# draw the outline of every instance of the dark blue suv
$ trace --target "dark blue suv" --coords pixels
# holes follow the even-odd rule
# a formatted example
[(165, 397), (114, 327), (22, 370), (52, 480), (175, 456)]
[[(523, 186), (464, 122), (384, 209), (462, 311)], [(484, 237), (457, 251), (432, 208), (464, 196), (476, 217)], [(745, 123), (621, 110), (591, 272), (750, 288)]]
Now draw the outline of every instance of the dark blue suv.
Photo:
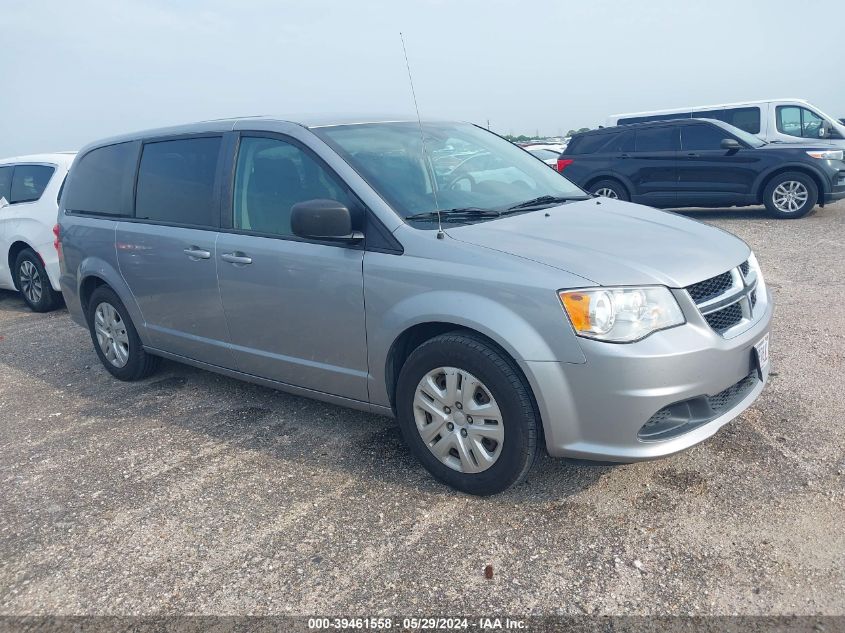
[(683, 119), (603, 128), (574, 136), (558, 161), (558, 169), (570, 180), (592, 193), (662, 208), (687, 207), (726, 207), (764, 204), (772, 215), (784, 218), (801, 218), (815, 207), (845, 197), (845, 163), (842, 150), (823, 144), (765, 143), (757, 137), (722, 122), (708, 119)]

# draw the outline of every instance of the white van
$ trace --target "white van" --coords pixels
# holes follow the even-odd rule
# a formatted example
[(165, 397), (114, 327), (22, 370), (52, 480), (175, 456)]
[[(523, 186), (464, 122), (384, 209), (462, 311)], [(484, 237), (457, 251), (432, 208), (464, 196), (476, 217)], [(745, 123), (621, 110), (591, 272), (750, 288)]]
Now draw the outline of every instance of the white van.
[(842, 121), (828, 115), (805, 100), (797, 99), (775, 99), (769, 100), (669, 109), (656, 111), (613, 115), (608, 118), (606, 126), (611, 126), (690, 117), (716, 119), (758, 136), (766, 142), (796, 142), (802, 139), (822, 140), (827, 144), (845, 148), (845, 125)]
[(57, 222), (59, 194), (76, 152), (67, 152), (0, 159), (0, 289), (19, 290), (26, 304), (35, 312), (45, 312), (61, 306), (58, 258), (53, 230)]

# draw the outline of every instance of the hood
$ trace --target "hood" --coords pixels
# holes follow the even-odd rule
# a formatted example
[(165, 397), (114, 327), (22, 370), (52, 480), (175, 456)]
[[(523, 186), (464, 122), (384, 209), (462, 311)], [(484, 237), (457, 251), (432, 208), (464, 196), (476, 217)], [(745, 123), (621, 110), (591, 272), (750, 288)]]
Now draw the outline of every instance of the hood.
[(664, 285), (675, 288), (681, 288), (717, 275), (737, 266), (748, 258), (750, 249), (742, 240), (724, 231), (681, 216), (626, 202), (602, 198), (573, 202), (546, 209), (460, 227), (447, 228), (446, 232), (451, 238), (541, 263), (583, 277), (599, 285)]

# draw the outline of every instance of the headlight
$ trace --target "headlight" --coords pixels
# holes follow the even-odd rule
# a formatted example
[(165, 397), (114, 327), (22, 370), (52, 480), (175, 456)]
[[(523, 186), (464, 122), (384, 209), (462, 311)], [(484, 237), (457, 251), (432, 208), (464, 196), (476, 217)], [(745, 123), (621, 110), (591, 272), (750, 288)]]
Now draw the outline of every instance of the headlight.
[(656, 331), (684, 324), (685, 318), (673, 295), (667, 287), (659, 286), (636, 288), (603, 288), (560, 291), (559, 297), (577, 335), (598, 340), (621, 343), (637, 341)]
[(806, 153), (811, 157), (816, 159), (827, 160), (842, 160), (845, 155), (845, 150), (827, 150), (825, 151), (807, 151)]
[(765, 296), (766, 288), (763, 274), (758, 261), (753, 252), (752, 252), (748, 259), (750, 269), (755, 273), (757, 281), (756, 292), (758, 293), (758, 297)]

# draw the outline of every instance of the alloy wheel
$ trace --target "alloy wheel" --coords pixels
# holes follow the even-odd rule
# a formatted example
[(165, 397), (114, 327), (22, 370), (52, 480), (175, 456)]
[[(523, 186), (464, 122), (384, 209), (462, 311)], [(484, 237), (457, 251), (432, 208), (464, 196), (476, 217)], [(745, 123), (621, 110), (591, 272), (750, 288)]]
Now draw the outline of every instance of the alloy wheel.
[(807, 201), (809, 194), (806, 186), (802, 183), (798, 181), (787, 181), (778, 185), (772, 194), (774, 206), (780, 211), (788, 213), (794, 213), (801, 209)]
[(34, 263), (26, 259), (21, 264), (19, 272), (19, 280), (20, 290), (31, 304), (38, 304), (41, 299), (43, 290), (41, 277)]
[(418, 383), (414, 399), (414, 417), (420, 437), (431, 452), (442, 463), (452, 469), (464, 473), (480, 473), (492, 467), (501, 455), (504, 438), (504, 426), (501, 412), (495, 398), (483, 382), (465, 370), (452, 367), (439, 367), (428, 372)]
[(616, 191), (610, 188), (604, 187), (595, 191), (595, 194), (601, 197), (604, 197), (612, 199), (618, 199), (619, 197)]
[(109, 303), (104, 302), (97, 305), (94, 315), (94, 328), (99, 347), (106, 359), (114, 366), (118, 368), (124, 367), (129, 359), (129, 341), (126, 326), (117, 310)]

